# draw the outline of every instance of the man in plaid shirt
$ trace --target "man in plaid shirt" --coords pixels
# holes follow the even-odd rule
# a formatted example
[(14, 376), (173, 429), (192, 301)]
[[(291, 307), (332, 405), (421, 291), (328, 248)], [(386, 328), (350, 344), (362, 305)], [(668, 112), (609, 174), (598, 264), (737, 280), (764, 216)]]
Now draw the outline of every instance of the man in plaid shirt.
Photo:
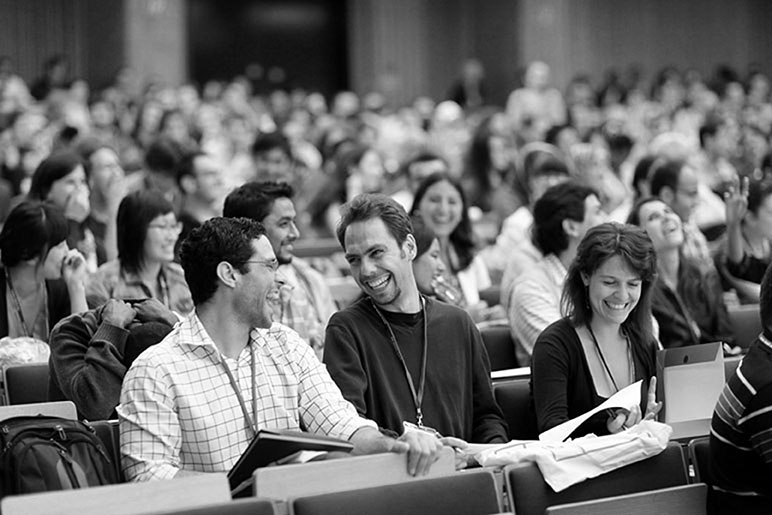
[(298, 429), (349, 440), (357, 453), (388, 452), (407, 452), (409, 473), (424, 474), (439, 455), (442, 444), (432, 436), (412, 431), (395, 440), (381, 434), (374, 423), (361, 417), (345, 399), (309, 346), (292, 329), (272, 322), (273, 306), (279, 295), (276, 277), (277, 259), (261, 225), (247, 218), (215, 218), (194, 229), (181, 247), (180, 257), (196, 308), (164, 340), (139, 356), (126, 374), (117, 411), (120, 421), (122, 464), (126, 478), (133, 481), (162, 479), (202, 472), (226, 472), (233, 466), (259, 429)]

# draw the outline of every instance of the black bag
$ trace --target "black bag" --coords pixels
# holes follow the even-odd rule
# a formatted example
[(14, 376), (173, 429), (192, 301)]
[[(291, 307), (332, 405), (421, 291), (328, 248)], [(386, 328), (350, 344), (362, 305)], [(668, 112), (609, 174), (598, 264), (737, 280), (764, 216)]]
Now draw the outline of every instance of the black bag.
[(103, 444), (91, 426), (83, 422), (48, 416), (23, 416), (10, 418), (0, 422), (0, 473), (2, 477), (0, 496), (87, 487), (117, 483), (115, 468)]

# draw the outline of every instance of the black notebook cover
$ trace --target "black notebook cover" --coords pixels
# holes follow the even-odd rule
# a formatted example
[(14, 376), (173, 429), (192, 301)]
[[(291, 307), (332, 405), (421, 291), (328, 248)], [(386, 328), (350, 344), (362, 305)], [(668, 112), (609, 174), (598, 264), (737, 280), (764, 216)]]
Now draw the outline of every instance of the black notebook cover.
[(233, 490), (246, 480), (250, 479), (255, 469), (269, 465), (285, 457), (302, 450), (315, 451), (336, 451), (349, 452), (353, 449), (353, 445), (347, 441), (298, 431), (280, 430), (260, 430), (228, 474), (231, 489)]

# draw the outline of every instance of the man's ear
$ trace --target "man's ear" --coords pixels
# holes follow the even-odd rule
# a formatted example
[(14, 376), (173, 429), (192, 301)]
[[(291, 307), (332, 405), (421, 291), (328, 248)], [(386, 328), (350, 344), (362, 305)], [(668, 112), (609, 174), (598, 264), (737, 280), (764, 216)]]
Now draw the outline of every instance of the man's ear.
[(659, 197), (663, 202), (669, 206), (673, 206), (672, 205), (675, 199), (675, 192), (672, 188), (668, 186), (663, 186), (659, 193)]
[(196, 181), (194, 177), (190, 175), (186, 175), (181, 177), (179, 182), (180, 188), (185, 194), (190, 194), (196, 191), (197, 187), (196, 185)]
[(575, 238), (579, 235), (579, 228), (580, 222), (567, 218), (561, 222), (562, 228), (565, 234), (570, 238), (572, 237)]
[(228, 287), (231, 288), (235, 287), (237, 281), (236, 279), (236, 275), (238, 272), (231, 264), (225, 261), (221, 261), (216, 268), (216, 273), (220, 281)]
[(413, 235), (412, 234), (408, 234), (404, 243), (403, 247), (406, 251), (408, 257), (411, 262), (416, 258), (417, 252), (417, 244)]

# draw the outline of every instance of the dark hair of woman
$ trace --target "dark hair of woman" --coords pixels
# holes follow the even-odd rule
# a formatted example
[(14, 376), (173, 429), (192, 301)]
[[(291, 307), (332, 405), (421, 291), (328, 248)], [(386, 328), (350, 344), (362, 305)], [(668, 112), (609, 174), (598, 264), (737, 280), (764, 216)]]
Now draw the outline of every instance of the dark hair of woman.
[(21, 262), (38, 257), (43, 260), (50, 249), (65, 240), (68, 235), (68, 224), (61, 209), (50, 203), (33, 200), (27, 200), (17, 205), (10, 213), (3, 226), (0, 236), (0, 258), (5, 267), (13, 267)]
[(457, 268), (451, 271), (454, 273), (467, 268), (471, 263), (474, 258), (476, 245), (471, 222), (468, 215), (468, 203), (461, 184), (444, 172), (439, 172), (431, 175), (424, 179), (419, 186), (416, 192), (410, 215), (413, 216), (418, 214), (420, 204), (428, 189), (438, 182), (445, 181), (452, 185), (459, 193), (462, 203), (461, 218), (457, 226), (450, 235), (449, 239), (457, 255), (459, 260)]
[(579, 245), (576, 256), (568, 271), (561, 301), (561, 307), (564, 316), (568, 316), (574, 326), (588, 325), (593, 316), (587, 289), (582, 277), (588, 277), (595, 273), (601, 265), (614, 256), (620, 256), (633, 272), (638, 273), (641, 281), (641, 290), (638, 303), (621, 326), (631, 341), (639, 343), (632, 348), (644, 362), (648, 361), (647, 354), (642, 345), (653, 340), (651, 305), (652, 288), (657, 277), (657, 268), (656, 253), (649, 237), (643, 229), (627, 224), (612, 223), (600, 224), (589, 230)]
[(45, 200), (49, 193), (54, 182), (70, 174), (78, 165), (82, 165), (83, 163), (79, 155), (72, 151), (59, 151), (50, 155), (39, 164), (32, 177), (29, 193), (28, 195), (30, 199)]
[(119, 260), (122, 269), (131, 272), (138, 272), (142, 265), (144, 253), (144, 242), (146, 238), (149, 224), (157, 217), (174, 212), (173, 205), (159, 192), (142, 190), (129, 194), (121, 201), (117, 215), (117, 243)]

